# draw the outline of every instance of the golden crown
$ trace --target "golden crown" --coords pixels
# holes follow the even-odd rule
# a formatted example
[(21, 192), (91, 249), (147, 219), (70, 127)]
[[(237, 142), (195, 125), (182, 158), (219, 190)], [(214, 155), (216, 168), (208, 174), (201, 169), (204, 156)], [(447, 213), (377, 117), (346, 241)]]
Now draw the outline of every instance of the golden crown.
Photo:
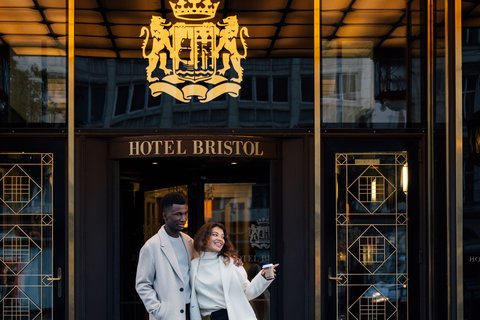
[(175, 17), (179, 19), (186, 20), (191, 20), (195, 21), (202, 20), (208, 20), (214, 18), (216, 12), (219, 5), (219, 2), (214, 3), (210, 0), (179, 0), (177, 3), (170, 1), (171, 6)]

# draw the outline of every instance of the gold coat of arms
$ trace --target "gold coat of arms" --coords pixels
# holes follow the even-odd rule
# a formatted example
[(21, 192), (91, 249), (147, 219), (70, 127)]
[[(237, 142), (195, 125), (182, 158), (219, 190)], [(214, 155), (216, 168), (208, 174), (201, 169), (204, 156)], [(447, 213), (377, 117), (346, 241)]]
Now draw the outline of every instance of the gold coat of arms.
[[(143, 58), (148, 59), (148, 65), (146, 69), (146, 76), (149, 83), (152, 96), (158, 96), (163, 93), (167, 93), (179, 101), (188, 102), (195, 96), (201, 102), (208, 102), (222, 94), (228, 94), (234, 97), (239, 96), (240, 84), (243, 79), (243, 69), (241, 65), (241, 60), (247, 57), (247, 45), (245, 39), (249, 35), (246, 27), (240, 28), (236, 16), (229, 16), (216, 23), (207, 21), (213, 19), (220, 2), (214, 3), (210, 0), (180, 0), (170, 3), (175, 17), (181, 21), (173, 24), (160, 16), (152, 16), (150, 28), (142, 27), (140, 37), (145, 37), (142, 47)], [(217, 60), (221, 60), (221, 68), (217, 68)], [(151, 41), (150, 53), (146, 48)], [(240, 53), (237, 48), (239, 43)]]

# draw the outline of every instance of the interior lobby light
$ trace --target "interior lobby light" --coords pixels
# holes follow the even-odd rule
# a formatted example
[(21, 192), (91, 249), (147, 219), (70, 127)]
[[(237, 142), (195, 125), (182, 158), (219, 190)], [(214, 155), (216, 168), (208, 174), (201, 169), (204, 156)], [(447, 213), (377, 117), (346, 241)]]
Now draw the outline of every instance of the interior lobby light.
[(377, 200), (377, 189), (376, 178), (373, 178), (371, 182), (371, 202), (376, 202)]
[(402, 180), (402, 189), (405, 194), (407, 194), (408, 190), (408, 164), (404, 164), (402, 168), (401, 178)]

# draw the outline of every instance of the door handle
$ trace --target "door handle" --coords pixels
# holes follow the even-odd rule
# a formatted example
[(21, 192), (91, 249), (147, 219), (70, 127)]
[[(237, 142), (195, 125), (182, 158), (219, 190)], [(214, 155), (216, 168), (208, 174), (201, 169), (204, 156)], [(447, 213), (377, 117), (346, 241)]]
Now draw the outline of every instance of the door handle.
[(62, 280), (62, 268), (60, 267), (58, 267), (57, 272), (57, 277), (48, 277), (47, 280), (52, 281), (58, 281)]
[(342, 279), (341, 277), (337, 277), (329, 275), (328, 278), (329, 280), (334, 281), (341, 281)]
[(47, 280), (50, 281), (58, 281), (57, 290), (57, 297), (60, 298), (62, 297), (62, 289), (63, 291), (62, 281), (61, 281), (63, 277), (62, 273), (62, 269), (63, 268), (59, 267), (57, 269), (57, 276), (55, 277), (48, 277)]

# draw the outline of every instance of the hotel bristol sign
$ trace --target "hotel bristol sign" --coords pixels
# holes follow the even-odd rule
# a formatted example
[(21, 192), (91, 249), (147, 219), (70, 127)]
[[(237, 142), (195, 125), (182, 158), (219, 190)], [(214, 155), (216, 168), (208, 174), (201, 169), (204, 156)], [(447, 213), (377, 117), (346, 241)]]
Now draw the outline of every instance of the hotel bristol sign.
[(170, 136), (161, 138), (155, 137), (143, 137), (118, 138), (113, 140), (110, 146), (110, 157), (115, 158), (163, 157), (236, 157), (259, 158), (278, 158), (279, 154), (279, 144), (273, 139), (250, 137), (209, 136), (207, 137), (184, 137)]
[[(169, 2), (174, 15), (179, 21), (173, 24), (161, 16), (152, 16), (150, 26), (141, 28), (140, 37), (144, 37), (142, 48), (143, 59), (148, 59), (148, 65), (146, 69), (146, 78), (149, 83), (152, 96), (158, 96), (163, 93), (168, 94), (182, 102), (188, 102), (196, 96), (199, 102), (208, 102), (225, 93), (235, 97), (239, 96), (240, 84), (243, 79), (243, 69), (241, 65), (241, 60), (247, 57), (247, 45), (245, 39), (249, 35), (246, 27), (239, 28), (237, 16), (228, 16), (216, 23), (207, 21), (214, 18), (219, 4), (219, 0), (175, 0)], [(217, 69), (217, 62), (221, 57), (222, 67)]]

